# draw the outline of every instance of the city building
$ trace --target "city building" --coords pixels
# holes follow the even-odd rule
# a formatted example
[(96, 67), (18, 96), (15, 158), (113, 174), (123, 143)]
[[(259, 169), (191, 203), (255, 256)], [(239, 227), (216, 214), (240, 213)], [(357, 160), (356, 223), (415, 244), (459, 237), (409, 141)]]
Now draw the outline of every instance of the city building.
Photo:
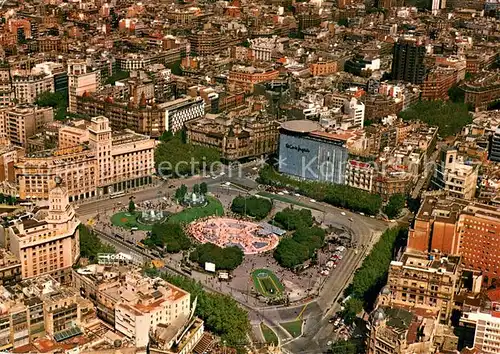
[(221, 158), (228, 161), (234, 161), (249, 158), (255, 158), (267, 155), (277, 151), (279, 134), (278, 133), (279, 124), (275, 119), (259, 112), (253, 112), (248, 114), (234, 115), (220, 115), (212, 117), (207, 117), (189, 121), (186, 125), (187, 141), (193, 144), (212, 147), (218, 150), (221, 154)]
[(498, 353), (500, 349), (500, 295), (498, 289), (493, 289), (485, 292), (484, 300), (478, 308), (467, 308), (470, 306), (465, 306), (461, 315), (460, 322), (461, 327), (472, 329), (474, 333), (474, 338), (472, 348), (476, 349), (479, 353), (490, 354)]
[(424, 61), (426, 51), (425, 47), (420, 40), (412, 38), (405, 38), (399, 40), (394, 46), (392, 65), (392, 78), (393, 80), (409, 82), (415, 84), (422, 84), (424, 80), (426, 71)]
[(472, 161), (467, 161), (466, 156), (459, 154), (457, 148), (450, 148), (446, 147), (441, 150), (438, 162), (436, 166), (433, 181), (434, 184), (439, 188), (446, 191), (451, 196), (470, 200), (475, 197), (478, 175), (478, 165)]
[[(51, 181), (57, 176), (61, 178), (67, 190), (70, 202), (106, 195), (123, 194), (127, 189), (142, 187), (152, 183), (152, 176), (154, 169), (154, 153), (155, 141), (146, 136), (127, 130), (112, 132), (107, 117), (92, 117), (90, 125), (81, 127), (63, 128), (58, 148), (35, 152), (22, 157), (15, 166), (17, 179), (19, 184), (19, 196), (24, 199), (48, 199)], [(71, 143), (85, 140), (88, 135), (88, 143), (77, 145)]]
[(454, 302), (454, 298), (460, 279), (461, 273), (459, 268), (460, 264), (460, 257), (452, 256), (448, 257), (417, 252), (405, 252), (399, 260), (390, 263), (387, 285), (390, 291), (390, 295), (387, 295), (386, 305), (408, 306), (431, 310), (439, 313), (439, 319), (441, 323), (447, 324), (452, 313)]
[(279, 71), (271, 68), (260, 68), (236, 65), (234, 65), (229, 73), (228, 82), (228, 86), (231, 91), (238, 91), (242, 90), (248, 93), (254, 92), (253, 91), (254, 84), (263, 82), (275, 80), (279, 77)]
[(11, 106), (15, 97), (15, 93), (11, 84), (11, 77), (10, 68), (6, 65), (0, 65), (0, 109)]
[(441, 100), (446, 101), (448, 98), (448, 90), (454, 85), (458, 82), (458, 70), (454, 68), (437, 67), (429, 72), (426, 77), (422, 87), (422, 96), (421, 96), (423, 100)]
[(21, 274), (23, 279), (36, 278), (45, 275), (50, 275), (62, 283), (69, 282), (71, 275), (71, 268), (80, 256), (79, 233), (78, 226), (81, 222), (76, 218), (74, 208), (69, 204), (67, 192), (64, 187), (60, 185), (60, 180), (56, 178), (48, 194), (49, 206), (43, 208), (35, 209), (33, 213), (27, 217), (14, 220), (5, 230), (5, 245), (21, 262)]
[(434, 352), (435, 346), (433, 342), (434, 336), (438, 328), (437, 317), (436, 313), (431, 311), (417, 308), (411, 308), (383, 306), (379, 306), (371, 315), (370, 321), (368, 326), (370, 331), (367, 343), (367, 354), (378, 354), (382, 353), (387, 354), (426, 354)]
[(12, 286), (16, 284), (21, 281), (21, 263), (11, 251), (4, 249), (0, 249), (0, 286)]
[(489, 160), (495, 162), (500, 162), (500, 128), (497, 128), (491, 136), (491, 138), (489, 146)]
[(487, 110), (490, 105), (496, 102), (500, 99), (500, 73), (496, 72), (486, 72), (479, 75), (471, 81), (466, 81), (462, 87), (465, 93), (465, 102), (473, 106), (477, 112)]
[(320, 61), (310, 64), (310, 70), (312, 75), (315, 76), (319, 76), (330, 75), (336, 73), (338, 69), (337, 66), (337, 62), (335, 61), (328, 61), (318, 60)]
[(44, 73), (40, 68), (34, 68), (28, 72), (14, 72), (12, 75), (12, 87), (14, 91), (14, 96), (19, 104), (33, 104), (39, 95), (45, 92), (55, 92), (54, 83), (54, 79), (53, 75)]
[(189, 122), (189, 121), (203, 117), (205, 113), (205, 101), (200, 97), (186, 97), (163, 103), (158, 105), (158, 109), (164, 112), (164, 126), (160, 128), (164, 131), (176, 132), (184, 128), (185, 123)]
[(70, 60), (68, 63), (68, 84), (69, 100), (68, 111), (72, 113), (77, 113), (77, 97), (82, 96), (86, 93), (89, 94), (96, 91), (100, 85), (100, 71), (88, 71), (86, 60)]
[(500, 226), (500, 213), (495, 206), (471, 202), (461, 199), (432, 194), (425, 197), (409, 231), (408, 242), (408, 249), (425, 252), (436, 251), (446, 255), (461, 255), (463, 268), (478, 271), (483, 275), (483, 286), (488, 287), (497, 280), (500, 273), (500, 263), (498, 259), (500, 255), (500, 239), (495, 236), (499, 234)]
[(0, 136), (6, 139), (13, 145), (27, 148), (27, 140), (34, 135), (43, 131), (46, 124), (52, 122), (54, 117), (53, 108), (49, 107), (41, 107), (29, 105), (23, 105), (6, 108), (0, 110)]
[(279, 172), (284, 173), (305, 179), (324, 181), (340, 184), (345, 184), (345, 172), (348, 155), (346, 146), (347, 135), (322, 132), (321, 126), (314, 122), (307, 120), (295, 120), (282, 123), (280, 130), (279, 149)]
[(147, 346), (150, 340), (150, 331), (154, 332), (159, 329), (160, 324), (170, 325), (175, 326), (174, 333), (188, 321), (191, 315), (190, 294), (179, 288), (159, 279), (151, 279), (142, 277), (141, 274), (125, 274), (125, 281), (120, 289), (120, 299), (115, 306), (115, 329), (124, 334), (133, 340), (136, 346), (141, 347)]

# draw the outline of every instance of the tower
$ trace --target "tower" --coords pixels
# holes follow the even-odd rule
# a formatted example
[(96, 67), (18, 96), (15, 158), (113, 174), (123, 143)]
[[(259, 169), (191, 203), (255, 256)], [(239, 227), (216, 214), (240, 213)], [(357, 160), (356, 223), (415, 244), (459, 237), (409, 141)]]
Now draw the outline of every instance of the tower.
[(402, 39), (395, 44), (393, 52), (392, 71), (392, 79), (395, 80), (409, 82), (415, 84), (419, 84), (423, 83), (425, 76), (425, 70), (424, 59), (426, 50), (424, 45), (415, 39)]
[(109, 119), (103, 116), (98, 116), (91, 119), (91, 125), (89, 128), (89, 141), (91, 148), (95, 151), (97, 159), (98, 193), (101, 194), (105, 194), (112, 193), (111, 180), (114, 175), (114, 168), (112, 154), (112, 132), (109, 123)]

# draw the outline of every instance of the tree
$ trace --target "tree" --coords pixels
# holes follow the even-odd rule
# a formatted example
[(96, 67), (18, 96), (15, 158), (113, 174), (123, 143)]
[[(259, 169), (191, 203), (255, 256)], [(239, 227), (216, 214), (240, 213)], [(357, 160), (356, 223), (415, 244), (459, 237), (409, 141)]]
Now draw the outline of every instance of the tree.
[(395, 194), (390, 197), (388, 202), (384, 209), (384, 213), (391, 219), (397, 217), (401, 212), (405, 205), (406, 199), (404, 195), (400, 194)]
[(197, 195), (200, 193), (200, 188), (199, 184), (194, 184), (193, 187), (193, 193)]
[(131, 198), (129, 201), (128, 208), (128, 212), (131, 214), (135, 212), (136, 208), (134, 201)]
[(272, 208), (272, 204), (270, 200), (265, 198), (261, 198), (254, 196), (245, 197), (241, 196), (236, 196), (233, 200), (231, 207), (232, 211), (241, 215), (248, 215), (255, 218), (255, 219), (260, 220), (264, 218), (268, 215)]
[(381, 208), (382, 202), (380, 195), (370, 193), (345, 185), (333, 184), (325, 182), (311, 181), (303, 181), (294, 179), (285, 175), (280, 175), (271, 165), (265, 165), (259, 172), (258, 182), (264, 184), (292, 189), (301, 194), (317, 200), (322, 201), (335, 206), (346, 208), (351, 210), (365, 213), (371, 215), (376, 215)]
[(37, 96), (35, 103), (42, 107), (52, 107), (54, 110), (54, 118), (57, 120), (63, 120), (66, 118), (68, 103), (68, 96), (62, 94), (58, 92), (54, 93), (55, 92), (46, 91)]
[(178, 188), (176, 189), (175, 194), (175, 198), (178, 202), (183, 201), (188, 191), (187, 186), (183, 184)]
[(286, 268), (294, 268), (314, 256), (316, 250), (323, 246), (326, 234), (324, 230), (316, 226), (310, 227), (301, 226), (293, 235), (291, 238), (282, 238), (279, 243), (273, 255), (277, 262), (282, 266)]
[(78, 228), (79, 232), (80, 254), (81, 256), (89, 259), (89, 262), (93, 263), (97, 261), (97, 255), (100, 253), (117, 253), (113, 246), (106, 244), (102, 243), (95, 233), (90, 230), (84, 225), (80, 224)]
[(155, 165), (158, 173), (163, 176), (168, 177), (181, 177), (199, 173), (210, 167), (215, 162), (220, 161), (220, 154), (216, 149), (208, 147), (193, 145), (183, 141), (183, 131), (177, 133), (171, 138), (160, 142), (155, 151)]
[(108, 77), (105, 83), (108, 84), (114, 85), (116, 81), (124, 80), (125, 79), (129, 78), (130, 74), (131, 73), (127, 71), (117, 70), (117, 71), (113, 73), (110, 77)]
[(190, 261), (197, 263), (202, 267), (204, 267), (206, 262), (215, 263), (216, 269), (233, 270), (239, 266), (243, 261), (243, 251), (238, 247), (234, 246), (222, 248), (212, 243), (205, 243), (197, 246), (195, 250), (190, 253)]
[(362, 300), (354, 297), (351, 297), (344, 305), (343, 317), (346, 324), (351, 324), (355, 319), (358, 313), (359, 313), (363, 310), (363, 306), (364, 304)]
[(366, 352), (360, 349), (357, 344), (351, 341), (342, 340), (337, 342), (333, 343), (328, 353), (335, 354), (356, 354)]
[(438, 126), (439, 130), (439, 134), (443, 137), (453, 136), (460, 131), (466, 125), (472, 123), (472, 116), (469, 112), (467, 104), (463, 103), (444, 102), (439, 100), (435, 101), (421, 101), (414, 104), (404, 111), (400, 112), (399, 116), (408, 121), (421, 121), (430, 125)]
[(465, 91), (457, 85), (453, 85), (448, 91), (448, 96), (451, 101), (457, 103), (463, 103), (465, 99)]
[(206, 195), (208, 191), (208, 187), (206, 182), (202, 182), (200, 185), (200, 193), (204, 195)]
[(156, 246), (162, 248), (166, 248), (167, 253), (177, 253), (183, 250), (188, 250), (191, 246), (190, 238), (186, 234), (182, 225), (175, 223), (158, 223), (153, 225), (151, 233), (149, 237), (142, 242), (147, 246), (152, 247)]
[(313, 219), (311, 211), (308, 209), (299, 209), (286, 208), (275, 215), (274, 220), (286, 230), (296, 230), (302, 227), (310, 227), (313, 223)]

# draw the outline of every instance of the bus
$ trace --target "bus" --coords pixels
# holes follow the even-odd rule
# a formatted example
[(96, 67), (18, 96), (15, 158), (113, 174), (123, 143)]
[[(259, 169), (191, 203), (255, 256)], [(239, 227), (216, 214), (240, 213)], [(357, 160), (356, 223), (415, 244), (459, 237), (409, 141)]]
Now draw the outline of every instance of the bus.
[(110, 195), (110, 199), (118, 198), (123, 196), (125, 195), (125, 191), (117, 191), (119, 192), (111, 193)]

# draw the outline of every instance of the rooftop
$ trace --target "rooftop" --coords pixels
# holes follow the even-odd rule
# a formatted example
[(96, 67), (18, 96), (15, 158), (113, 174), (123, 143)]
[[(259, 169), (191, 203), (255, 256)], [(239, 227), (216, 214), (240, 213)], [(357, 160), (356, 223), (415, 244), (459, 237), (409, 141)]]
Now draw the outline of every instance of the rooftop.
[(321, 126), (317, 123), (309, 120), (290, 120), (292, 121), (287, 121), (281, 124), (281, 128), (287, 130), (291, 132), (302, 133), (309, 133), (314, 131), (321, 130)]

